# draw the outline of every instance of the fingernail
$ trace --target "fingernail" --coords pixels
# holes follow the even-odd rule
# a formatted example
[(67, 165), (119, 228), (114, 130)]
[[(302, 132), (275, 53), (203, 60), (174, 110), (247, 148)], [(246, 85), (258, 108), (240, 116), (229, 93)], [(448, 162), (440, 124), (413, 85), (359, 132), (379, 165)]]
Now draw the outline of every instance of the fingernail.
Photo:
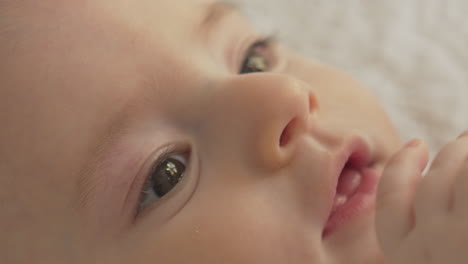
[(419, 139), (413, 139), (411, 140), (407, 143), (406, 143), (404, 147), (406, 148), (415, 147), (419, 147), (417, 146), (421, 145), (422, 141)]

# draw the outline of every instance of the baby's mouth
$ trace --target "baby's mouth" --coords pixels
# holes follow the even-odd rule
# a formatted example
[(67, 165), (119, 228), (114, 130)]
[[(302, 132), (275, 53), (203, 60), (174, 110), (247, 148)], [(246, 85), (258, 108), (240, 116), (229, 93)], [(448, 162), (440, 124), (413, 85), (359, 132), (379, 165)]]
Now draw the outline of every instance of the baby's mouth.
[(326, 237), (332, 233), (342, 225), (353, 220), (357, 216), (369, 211), (368, 209), (372, 208), (375, 202), (375, 195), (380, 174), (375, 168), (373, 168), (371, 163), (369, 164), (357, 166), (349, 162), (347, 162), (340, 174), (338, 180), (333, 204), (327, 223), (323, 232), (323, 237)]
[(338, 154), (332, 175), (334, 182), (332, 183), (329, 204), (329, 214), (322, 235), (323, 238), (333, 234), (338, 230), (346, 226), (346, 223), (352, 222), (360, 215), (366, 214), (371, 211), (375, 203), (375, 194), (380, 176), (380, 172), (376, 168), (376, 163), (371, 147), (362, 138), (355, 138), (347, 143), (346, 147)]
[(347, 164), (341, 173), (339, 177), (338, 184), (336, 189), (336, 193), (333, 206), (331, 212), (332, 213), (342, 206), (354, 195), (358, 188), (361, 182), (362, 177), (360, 171), (355, 168), (351, 165)]

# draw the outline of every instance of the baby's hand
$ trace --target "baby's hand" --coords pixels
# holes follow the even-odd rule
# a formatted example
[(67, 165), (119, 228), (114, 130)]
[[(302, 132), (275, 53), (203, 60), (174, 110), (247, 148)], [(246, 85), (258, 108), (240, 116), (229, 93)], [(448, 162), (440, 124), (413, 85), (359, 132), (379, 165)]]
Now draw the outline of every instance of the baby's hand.
[(468, 264), (468, 130), (460, 136), (460, 137), (444, 146), (438, 154), (425, 177), (420, 176), (428, 161), (428, 150), (421, 141), (413, 141), (417, 146), (407, 146), (394, 155), (385, 168), (378, 189), (376, 211), (376, 225), (378, 239), (385, 254), (391, 264)]

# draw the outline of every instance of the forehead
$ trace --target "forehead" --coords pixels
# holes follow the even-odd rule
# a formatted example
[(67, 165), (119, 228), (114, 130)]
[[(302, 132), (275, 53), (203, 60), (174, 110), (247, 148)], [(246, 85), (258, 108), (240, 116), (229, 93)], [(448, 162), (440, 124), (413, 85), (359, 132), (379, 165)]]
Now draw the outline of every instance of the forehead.
[[(13, 24), (20, 27), (24, 24), (31, 33), (39, 31), (42, 35), (60, 33), (53, 38), (61, 37), (68, 37), (64, 31), (73, 29), (73, 34), (88, 33), (98, 30), (113, 30), (122, 32), (127, 31), (132, 34), (142, 34), (150, 32), (158, 37), (158, 41), (163, 41), (172, 36), (176, 36), (183, 31), (200, 26), (196, 24), (210, 24), (231, 5), (211, 0), (159, 0), (155, 1), (145, 0), (132, 1), (128, 0), (98, 0), (88, 1), (52, 0), (36, 1), (32, 0), (14, 1), (0, 0), (0, 21), (1, 31), (6, 26)], [(3, 19), (7, 17), (11, 18), (7, 22)]]
[[(93, 58), (95, 66), (100, 60), (106, 63), (116, 60), (124, 60), (114, 55), (119, 53), (123, 56), (138, 56), (147, 57), (148, 53), (166, 66), (175, 65), (178, 55), (190, 50), (186, 47), (202, 43), (193, 40), (203, 38), (210, 29), (214, 27), (221, 18), (234, 9), (231, 5), (209, 0), (182, 0), (178, 1), (166, 0), (142, 0), (138, 1), (122, 0), (66, 1), (49, 0), (41, 1), (27, 0), (23, 1), (4, 2), (3, 6), (8, 6), (8, 12), (18, 25), (10, 41), (2, 43), (5, 55), (10, 54), (14, 61), (20, 62), (20, 57), (27, 57), (23, 61), (48, 62), (52, 66), (56, 65), (60, 69), (64, 69), (68, 66), (81, 66), (75, 62), (82, 62), (84, 57)], [(72, 60), (74, 65), (63, 65)], [(40, 70), (34, 75), (44, 75)], [(164, 63), (167, 59), (172, 63)], [(13, 54), (8, 51), (17, 51)]]

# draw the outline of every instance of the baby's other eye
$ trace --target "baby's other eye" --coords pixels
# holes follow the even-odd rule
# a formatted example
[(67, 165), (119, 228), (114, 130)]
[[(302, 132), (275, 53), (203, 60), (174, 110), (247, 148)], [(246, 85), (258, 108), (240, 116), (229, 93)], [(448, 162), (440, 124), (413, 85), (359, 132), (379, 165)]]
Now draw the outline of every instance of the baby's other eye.
[(157, 164), (151, 172), (147, 179), (145, 184), (142, 189), (140, 201), (138, 208), (139, 212), (151, 204), (160, 199), (168, 193), (183, 179), (186, 169), (187, 159), (186, 155), (178, 154), (171, 155), (164, 155), (155, 163)]
[(252, 53), (248, 55), (243, 64), (240, 74), (245, 74), (257, 72), (263, 72), (267, 70), (268, 64), (265, 58), (261, 55), (256, 53)]
[(258, 72), (264, 72), (268, 70), (270, 66), (269, 59), (264, 55), (265, 51), (273, 41), (272, 38), (269, 37), (264, 39), (257, 41), (250, 47), (246, 56), (242, 64), (239, 74), (246, 74)]

